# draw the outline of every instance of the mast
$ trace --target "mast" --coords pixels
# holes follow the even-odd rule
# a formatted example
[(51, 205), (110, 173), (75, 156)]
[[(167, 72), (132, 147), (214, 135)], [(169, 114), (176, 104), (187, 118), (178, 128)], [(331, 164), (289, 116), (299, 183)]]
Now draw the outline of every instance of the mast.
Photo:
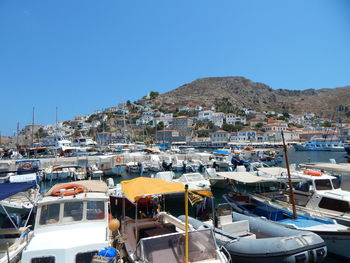
[(188, 186), (186, 183), (185, 188), (185, 263), (188, 263), (188, 249), (189, 245), (188, 228)]
[(19, 122), (17, 122), (17, 126), (16, 137), (16, 148), (18, 152), (19, 144), (19, 136), (18, 138), (19, 134)]
[(32, 114), (32, 148), (34, 145), (34, 115), (35, 107), (33, 107)]
[(289, 186), (290, 196), (289, 198), (292, 205), (293, 214), (293, 218), (296, 219), (297, 219), (297, 214), (296, 209), (294, 196), (293, 187), (291, 179), (289, 163), (288, 158), (287, 152), (287, 148), (285, 143), (284, 134), (282, 130), (281, 132), (283, 144), (283, 146), (285, 157), (286, 165), (288, 177), (288, 182)]

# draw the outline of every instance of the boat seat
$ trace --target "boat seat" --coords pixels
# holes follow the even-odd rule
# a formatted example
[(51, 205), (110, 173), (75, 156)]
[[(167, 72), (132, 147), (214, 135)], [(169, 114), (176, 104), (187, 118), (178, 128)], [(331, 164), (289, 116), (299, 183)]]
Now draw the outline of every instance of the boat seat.
[(219, 223), (223, 231), (232, 235), (243, 236), (250, 234), (249, 220), (244, 220), (233, 222), (232, 220), (232, 216), (230, 215), (226, 215), (224, 216), (220, 216), (219, 219)]

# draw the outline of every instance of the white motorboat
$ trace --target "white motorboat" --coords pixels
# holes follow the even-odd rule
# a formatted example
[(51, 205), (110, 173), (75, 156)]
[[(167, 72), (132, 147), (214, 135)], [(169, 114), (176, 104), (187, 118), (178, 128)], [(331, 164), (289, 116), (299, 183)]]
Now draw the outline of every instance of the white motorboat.
[(222, 176), (218, 175), (215, 168), (205, 168), (204, 174), (204, 178), (209, 180), (211, 187), (216, 188), (224, 189), (228, 186), (226, 178)]
[(25, 182), (40, 181), (42, 176), (42, 174), (40, 168), (40, 160), (38, 159), (25, 159), (23, 160), (17, 160), (15, 163), (16, 169), (17, 170), (12, 173), (10, 173), (10, 175), (8, 179), (8, 182), (14, 183)]
[(315, 137), (310, 140), (302, 144), (294, 144), (293, 147), (294, 147), (296, 151), (330, 151), (345, 152), (344, 145), (342, 141), (336, 138), (319, 138)]
[(48, 181), (55, 180), (59, 180), (66, 179), (70, 178), (74, 180), (81, 180), (86, 178), (87, 176), (87, 172), (85, 167), (77, 165), (61, 165), (57, 166), (52, 166), (48, 168), (45, 169), (44, 174), (44, 180)]
[(202, 174), (198, 173), (183, 173), (178, 179), (174, 179), (173, 182), (179, 182), (184, 184), (185, 185), (187, 184), (189, 189), (191, 190), (195, 190), (197, 193), (201, 194), (201, 193), (207, 196), (212, 196), (210, 184), (209, 180), (205, 179)]
[(17, 262), (20, 258), (22, 251), (27, 246), (33, 235), (33, 233), (30, 229), (29, 220), (32, 214), (35, 204), (31, 204), (31, 207), (26, 207), (29, 209), (22, 213), (23, 203), (9, 204), (12, 206), (18, 205), (18, 207), (7, 207), (6, 204), (12, 197), (18, 193), (22, 192), (33, 186), (35, 184), (23, 183), (6, 183), (4, 184), (0, 184), (0, 204), (3, 215), (2, 216), (2, 220), (0, 232), (0, 263)]
[(111, 241), (111, 233), (108, 228), (108, 205), (109, 203), (108, 188), (105, 182), (90, 180), (88, 181), (79, 181), (79, 183), (66, 183), (56, 185), (49, 190), (43, 199), (38, 202), (38, 208), (35, 221), (34, 236), (23, 252), (21, 260), (22, 263), (45, 262), (66, 263), (87, 262), (91, 262), (93, 256), (101, 249), (108, 246)]
[(335, 220), (339, 223), (350, 227), (350, 192), (342, 190), (340, 187), (340, 182), (338, 178), (333, 176), (328, 175), (318, 170), (305, 169), (300, 172), (291, 172), (294, 175), (304, 180), (295, 187), (294, 193), (298, 209), (313, 215), (317, 215)]
[(41, 197), (40, 190), (39, 186), (34, 181), (30, 183), (23, 182), (25, 183), (8, 183), (0, 184), (0, 191), (5, 193), (8, 189), (11, 191), (11, 195), (5, 198), (0, 201), (0, 213), (4, 215), (8, 215), (8, 213), (15, 213), (23, 215), (30, 213), (34, 208)]

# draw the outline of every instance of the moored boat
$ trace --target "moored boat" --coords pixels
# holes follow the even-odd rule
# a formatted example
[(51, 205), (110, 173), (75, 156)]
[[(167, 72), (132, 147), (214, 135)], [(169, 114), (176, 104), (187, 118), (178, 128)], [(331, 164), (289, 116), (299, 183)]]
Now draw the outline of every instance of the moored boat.
[(79, 183), (65, 183), (56, 185), (49, 190), (43, 199), (38, 202), (38, 208), (35, 221), (34, 236), (23, 252), (21, 260), (22, 263), (45, 262), (65, 263), (90, 262), (95, 254), (104, 247), (108, 247), (111, 241), (111, 233), (108, 229), (108, 210), (109, 198), (107, 194), (108, 188), (104, 182), (91, 180), (87, 181), (79, 181)]

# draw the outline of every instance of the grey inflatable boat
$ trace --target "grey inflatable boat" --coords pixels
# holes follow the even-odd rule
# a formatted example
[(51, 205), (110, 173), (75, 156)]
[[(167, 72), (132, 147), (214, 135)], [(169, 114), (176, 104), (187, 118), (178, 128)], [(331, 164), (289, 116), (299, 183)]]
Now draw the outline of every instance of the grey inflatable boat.
[[(327, 256), (327, 249), (322, 238), (312, 232), (289, 229), (273, 222), (268, 221), (262, 218), (248, 216), (232, 212), (233, 214), (218, 216), (218, 226), (222, 229), (214, 228), (215, 235), (218, 245), (225, 247), (230, 254), (233, 262), (254, 263), (263, 263), (284, 262), (288, 263), (311, 262), (320, 262)], [(212, 225), (202, 222), (193, 218), (189, 218), (189, 222), (195, 229), (206, 228), (213, 228)], [(179, 219), (184, 221), (185, 217), (180, 215)]]

